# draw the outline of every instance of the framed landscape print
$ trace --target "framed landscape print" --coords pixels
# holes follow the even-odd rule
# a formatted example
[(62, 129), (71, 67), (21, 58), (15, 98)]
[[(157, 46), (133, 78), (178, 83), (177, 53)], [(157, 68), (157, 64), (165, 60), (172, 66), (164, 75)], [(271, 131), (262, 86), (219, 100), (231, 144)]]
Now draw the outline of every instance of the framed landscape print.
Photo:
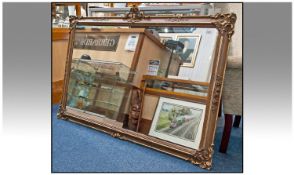
[(194, 67), (197, 54), (201, 38), (201, 35), (191, 34), (193, 35), (190, 34), (186, 35), (177, 35), (177, 36), (176, 40), (182, 42), (184, 45), (184, 49), (181, 51), (177, 52), (177, 53), (181, 58), (183, 61), (183, 65), (181, 66), (188, 67)]
[(194, 149), (198, 149), (201, 137), (201, 133), (205, 114), (205, 105), (196, 103), (173, 99), (168, 98), (160, 97), (155, 113), (149, 133), (149, 135), (168, 141), (181, 145)]

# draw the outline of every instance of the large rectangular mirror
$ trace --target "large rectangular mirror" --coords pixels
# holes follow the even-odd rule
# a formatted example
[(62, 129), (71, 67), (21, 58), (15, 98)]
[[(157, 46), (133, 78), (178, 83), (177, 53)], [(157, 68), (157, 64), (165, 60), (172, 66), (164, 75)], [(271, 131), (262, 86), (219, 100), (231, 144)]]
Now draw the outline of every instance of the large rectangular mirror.
[(213, 148), (213, 143), (226, 63), (228, 44), (233, 33), (236, 14), (218, 14), (214, 16), (146, 16), (134, 7), (123, 17), (97, 17), (71, 18), (71, 28), (62, 102), (60, 108), (59, 117), (65, 119), (85, 125), (110, 134), (115, 137), (127, 140), (182, 158), (207, 169), (211, 167)]

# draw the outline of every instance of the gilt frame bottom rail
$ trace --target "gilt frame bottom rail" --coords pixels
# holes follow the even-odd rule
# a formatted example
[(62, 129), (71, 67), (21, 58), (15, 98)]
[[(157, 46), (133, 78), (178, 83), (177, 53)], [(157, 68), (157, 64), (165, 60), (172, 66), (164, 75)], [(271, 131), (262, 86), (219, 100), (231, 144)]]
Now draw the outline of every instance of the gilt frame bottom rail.
[(66, 120), (100, 131), (101, 131), (112, 136), (112, 137), (117, 138), (135, 143), (167, 154), (183, 159), (192, 163), (193, 164), (198, 165), (202, 168), (209, 170), (212, 165), (213, 143), (208, 149), (204, 149), (196, 150), (172, 143), (150, 136), (130, 130), (127, 130), (123, 128), (116, 128), (114, 132), (113, 128), (114, 126), (109, 125), (88, 118), (74, 115), (65, 111), (57, 115), (58, 119)]

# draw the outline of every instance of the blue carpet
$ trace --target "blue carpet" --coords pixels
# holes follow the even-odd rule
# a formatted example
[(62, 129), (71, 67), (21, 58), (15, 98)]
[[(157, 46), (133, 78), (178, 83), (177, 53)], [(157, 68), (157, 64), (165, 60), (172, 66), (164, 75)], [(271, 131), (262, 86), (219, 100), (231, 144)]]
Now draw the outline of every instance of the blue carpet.
[(216, 133), (215, 144), (215, 152), (213, 156), (213, 166), (210, 171), (202, 169), (184, 160), (129, 142), (114, 138), (107, 134), (67, 121), (57, 119), (56, 115), (58, 110), (58, 105), (54, 105), (52, 108), (52, 172), (242, 172), (242, 166), (243, 162), (242, 153), (242, 128), (233, 128), (228, 149), (227, 154), (223, 154), (218, 152), (219, 147), (222, 134), (223, 119), (220, 119)]

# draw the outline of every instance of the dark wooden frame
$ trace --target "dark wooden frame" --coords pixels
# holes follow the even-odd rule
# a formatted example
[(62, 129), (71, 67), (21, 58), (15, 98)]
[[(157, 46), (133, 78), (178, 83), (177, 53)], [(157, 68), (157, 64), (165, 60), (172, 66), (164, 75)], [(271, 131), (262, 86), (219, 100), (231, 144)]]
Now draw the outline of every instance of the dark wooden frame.
[[(95, 129), (109, 134), (115, 137), (143, 145), (189, 161), (194, 164), (196, 164), (203, 168), (210, 169), (212, 165), (213, 144), (216, 127), (221, 94), (222, 92), (224, 77), (227, 61), (228, 45), (234, 32), (234, 26), (237, 18), (234, 13), (224, 14), (218, 14), (211, 16), (179, 16), (149, 17), (140, 12), (137, 8), (133, 7), (124, 17), (78, 17), (71, 19), (71, 26), (67, 57), (62, 101), (58, 115), (59, 118), (72, 121)], [(207, 99), (205, 100), (206, 108), (202, 134), (199, 149), (192, 149), (140, 133), (115, 126), (113, 124), (102, 121), (94, 120), (82, 113), (77, 112), (70, 109), (66, 109), (67, 89), (69, 80), (73, 46), (73, 40), (76, 28), (76, 25), (105, 26), (126, 26), (137, 27), (160, 26), (174, 26), (212, 28), (216, 28), (219, 32), (217, 40), (216, 48), (211, 77), (209, 84)]]

